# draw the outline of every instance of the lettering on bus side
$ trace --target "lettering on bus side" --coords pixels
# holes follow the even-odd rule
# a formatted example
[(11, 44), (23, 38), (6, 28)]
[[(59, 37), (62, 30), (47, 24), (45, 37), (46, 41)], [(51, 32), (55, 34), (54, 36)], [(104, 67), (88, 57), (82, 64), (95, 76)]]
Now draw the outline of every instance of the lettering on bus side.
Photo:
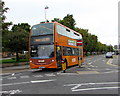
[(72, 62), (76, 62), (76, 58), (72, 58)]
[(76, 46), (76, 41), (72, 40), (68, 40), (68, 45)]

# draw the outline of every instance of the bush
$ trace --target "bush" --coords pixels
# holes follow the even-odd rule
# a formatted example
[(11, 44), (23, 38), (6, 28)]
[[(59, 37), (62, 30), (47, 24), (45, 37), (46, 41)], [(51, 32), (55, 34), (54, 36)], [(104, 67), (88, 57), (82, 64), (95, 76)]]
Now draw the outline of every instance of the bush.
[(12, 60), (16, 60), (16, 58), (14, 57), (12, 57)]
[(19, 54), (19, 59), (28, 59), (28, 55), (26, 54), (27, 55), (23, 54)]

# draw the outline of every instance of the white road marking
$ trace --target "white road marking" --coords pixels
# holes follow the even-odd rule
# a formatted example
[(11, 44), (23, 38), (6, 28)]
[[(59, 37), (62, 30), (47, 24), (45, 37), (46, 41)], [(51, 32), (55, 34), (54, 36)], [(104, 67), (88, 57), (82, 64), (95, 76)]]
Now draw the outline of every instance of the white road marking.
[(94, 67), (96, 66), (90, 65), (90, 67)]
[(98, 85), (111, 84), (118, 84), (116, 85), (120, 84), (120, 82), (102, 82), (98, 83), (87, 83), (75, 84), (68, 84), (63, 86), (69, 86), (80, 85), (80, 86), (87, 85)]
[(29, 76), (27, 75), (23, 76), (20, 76), (20, 78), (24, 79), (22, 78), (26, 79), (24, 78), (29, 78)]
[(4, 91), (0, 91), (0, 94), (13, 94), (23, 92), (18, 89), (16, 90)]
[(120, 72), (118, 70), (114, 70), (114, 71), (103, 72), (105, 73), (109, 73)]
[(97, 68), (99, 66), (93, 66)]
[(87, 64), (92, 64), (94, 62), (91, 62)]
[(101, 61), (105, 62), (107, 61), (103, 60)]
[(44, 74), (47, 76), (57, 76), (55, 74), (51, 73), (49, 74)]
[[(85, 88), (83, 89), (78, 87), (82, 86), (95, 85), (102, 85), (113, 84), (117, 84), (118, 85), (120, 82), (103, 82), (99, 83), (88, 83), (74, 84), (68, 84), (63, 86), (75, 86), (70, 89), (73, 91), (81, 91), (92, 90), (105, 89), (113, 89), (120, 88), (120, 87), (116, 86), (114, 87), (101, 87), (97, 88), (99, 87), (95, 88)], [(79, 89), (78, 90), (78, 88), (79, 88)]]
[(78, 74), (99, 74), (99, 72), (95, 71), (77, 71)]
[(59, 72), (56, 74), (61, 75), (79, 75), (76, 73), (63, 73)]
[(94, 90), (107, 89), (116, 89), (120, 88), (120, 87), (116, 86), (114, 87), (101, 87), (97, 88), (99, 87), (95, 88), (89, 88), (81, 89), (71, 90), (74, 91), (85, 91), (90, 90)]
[(16, 74), (14, 73), (10, 74), (13, 76)]
[(16, 77), (8, 77), (10, 78), (6, 78), (10, 80), (17, 79)]
[(86, 68), (90, 70), (92, 69), (90, 68)]
[(3, 75), (11, 75), (11, 73), (4, 73), (0, 74), (0, 76)]
[(42, 80), (32, 81), (29, 82), (33, 83), (37, 83), (46, 82), (55, 81), (57, 79), (53, 79), (51, 80)]
[(55, 81), (57, 79), (53, 79), (49, 80), (41, 80), (33, 81), (23, 82), (13, 83), (5, 84), (1, 84), (0, 86), (4, 86), (17, 85), (23, 84), (34, 83), (39, 83), (46, 82)]
[(44, 77), (41, 75), (33, 75), (33, 77)]
[(19, 83), (14, 83), (4, 84), (0, 85), (1, 86), (6, 86), (15, 85), (24, 84), (31, 83), (29, 82), (17, 82)]
[(113, 70), (108, 68), (107, 68), (104, 70)]

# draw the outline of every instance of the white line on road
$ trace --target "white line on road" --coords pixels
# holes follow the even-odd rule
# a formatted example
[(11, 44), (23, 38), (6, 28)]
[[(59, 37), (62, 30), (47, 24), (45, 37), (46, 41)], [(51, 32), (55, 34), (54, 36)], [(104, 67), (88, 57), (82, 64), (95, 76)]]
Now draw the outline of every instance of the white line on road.
[(11, 73), (4, 73), (0, 74), (0, 76), (3, 75), (11, 75)]
[(18, 79), (16, 77), (10, 77), (8, 78), (9, 80)]
[(44, 77), (41, 75), (33, 75), (33, 77)]
[(89, 88), (81, 89), (71, 90), (74, 91), (85, 91), (90, 90), (94, 90), (107, 89), (116, 89), (120, 88), (120, 87), (116, 86), (114, 87), (101, 87), (97, 88), (99, 87), (95, 88)]
[(22, 78), (26, 79), (24, 78), (29, 78), (29, 76), (27, 75), (23, 76), (20, 76), (20, 78), (24, 79)]
[(96, 66), (90, 65), (90, 67), (94, 67)]
[[(113, 84), (117, 84), (117, 86), (120, 82), (103, 82), (99, 83), (88, 83), (74, 84), (68, 84), (63, 86), (75, 86), (70, 89), (73, 91), (81, 91), (92, 90), (105, 89), (113, 89), (120, 88), (120, 87), (116, 86), (117, 87), (101, 87), (97, 88), (99, 87), (95, 88), (85, 88), (83, 89), (78, 87), (82, 86), (95, 85), (102, 85)], [(79, 89), (78, 90), (78, 88), (79, 88)]]
[(57, 76), (55, 74), (51, 73), (49, 74), (44, 74), (47, 76)]
[(55, 81), (57, 79), (53, 79), (51, 80), (42, 80), (32, 81), (29, 82), (33, 83), (37, 83), (46, 82)]
[(46, 82), (55, 81), (57, 79), (53, 79), (49, 80), (41, 80), (33, 81), (23, 82), (13, 83), (5, 84), (1, 84), (0, 86), (4, 86), (17, 85), (23, 84), (34, 83), (39, 83)]
[(0, 94), (13, 94), (23, 92), (18, 89), (16, 90), (4, 91), (0, 91)]
[(6, 86), (15, 85), (24, 84), (31, 83), (29, 82), (17, 82), (19, 83), (14, 83), (4, 84), (0, 85), (1, 86)]
[(102, 85), (107, 84), (120, 84), (120, 82), (102, 82), (98, 83), (87, 83), (75, 84), (68, 84), (63, 86), (68, 86), (81, 85), (81, 86), (84, 85), (96, 85), (94, 84), (99, 85), (101, 85), (104, 84)]
[(92, 64), (94, 62), (91, 62), (87, 64)]
[(117, 70), (113, 71), (105, 72), (103, 73), (109, 73), (120, 72)]
[(64, 73), (58, 72), (57, 75), (79, 75), (76, 73)]

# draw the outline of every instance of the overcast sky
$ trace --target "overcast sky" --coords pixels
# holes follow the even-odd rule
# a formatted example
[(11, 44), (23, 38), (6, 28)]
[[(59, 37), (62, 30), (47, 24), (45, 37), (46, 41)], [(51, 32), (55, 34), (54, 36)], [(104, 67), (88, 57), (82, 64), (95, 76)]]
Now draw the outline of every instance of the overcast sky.
[(58, 18), (62, 19), (68, 14), (73, 14), (73, 18), (75, 19), (76, 23), (76, 27), (77, 27), (90, 30), (89, 31), (89, 33), (94, 34), (98, 36), (98, 40), (104, 44), (110, 45), (109, 44), (115, 45), (118, 44), (118, 1), (120, 1), (120, 0), (2, 0), (5, 2), (5, 6), (9, 8), (10, 9), (7, 14), (4, 14), (7, 16), (7, 20), (5, 21), (12, 21), (14, 25), (15, 24), (22, 23), (27, 23), (31, 25), (31, 26), (40, 23), (41, 21), (45, 21), (45, 9), (44, 9), (46, 5), (50, 8), (46, 10), (47, 12), (47, 19), (50, 21), (54, 19), (54, 18)]

